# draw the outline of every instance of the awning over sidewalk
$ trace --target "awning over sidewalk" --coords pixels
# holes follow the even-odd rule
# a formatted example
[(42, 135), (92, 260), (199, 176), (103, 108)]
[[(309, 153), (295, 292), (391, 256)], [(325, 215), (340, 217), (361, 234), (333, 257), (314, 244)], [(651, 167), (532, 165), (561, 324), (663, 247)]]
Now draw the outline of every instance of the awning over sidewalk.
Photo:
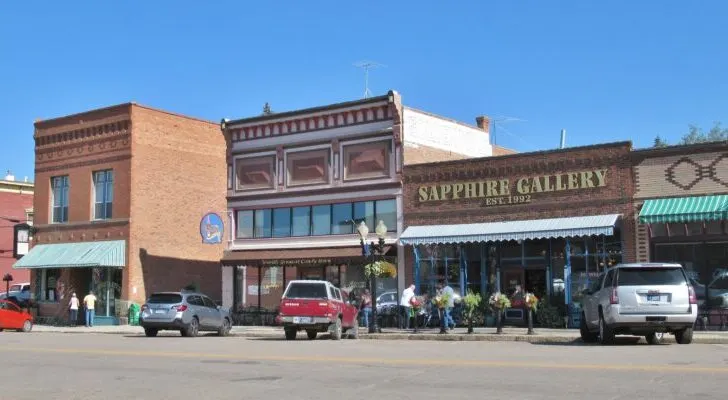
[(614, 227), (620, 214), (543, 219), (468, 224), (417, 226), (409, 226), (400, 237), (400, 243), (407, 245), (460, 243), (519, 240), (567, 237), (575, 237), (597, 235), (613, 235)]
[(84, 242), (74, 243), (43, 244), (34, 246), (30, 251), (13, 265), (15, 269), (93, 267), (116, 267), (120, 268), (126, 266), (126, 243), (123, 239), (113, 241)]
[(712, 196), (704, 196), (658, 199), (645, 201), (639, 215), (639, 222), (644, 224), (663, 223), (680, 223), (702, 221), (723, 220), (728, 219), (728, 195), (714, 195)]

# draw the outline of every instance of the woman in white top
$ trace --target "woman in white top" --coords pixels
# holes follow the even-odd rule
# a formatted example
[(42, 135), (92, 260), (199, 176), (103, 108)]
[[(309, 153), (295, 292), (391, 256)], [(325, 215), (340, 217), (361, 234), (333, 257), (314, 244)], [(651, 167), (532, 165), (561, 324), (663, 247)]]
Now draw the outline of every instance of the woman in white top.
[(76, 326), (77, 322), (79, 305), (79, 300), (77, 297), (75, 292), (74, 292), (69, 302), (70, 316), (70, 322), (71, 326)]

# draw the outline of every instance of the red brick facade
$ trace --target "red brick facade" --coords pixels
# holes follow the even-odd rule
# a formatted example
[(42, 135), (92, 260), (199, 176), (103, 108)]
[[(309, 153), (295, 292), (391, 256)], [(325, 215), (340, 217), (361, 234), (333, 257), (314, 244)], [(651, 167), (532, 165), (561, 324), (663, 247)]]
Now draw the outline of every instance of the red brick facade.
[[(122, 269), (121, 299), (141, 303), (151, 291), (178, 290), (193, 282), (214, 299), (220, 299), (220, 276), (219, 262), (222, 246), (202, 244), (199, 231), (200, 219), (208, 212), (225, 213), (225, 144), (217, 124), (149, 108), (131, 103), (35, 123), (36, 167), (35, 226), (38, 230), (33, 245), (113, 240), (126, 240), (126, 266)], [(93, 171), (113, 169), (113, 211), (111, 219), (93, 221)], [(67, 175), (69, 183), (68, 222), (51, 224), (51, 177)], [(64, 283), (58, 296), (65, 299), (74, 290), (81, 296), (87, 292), (80, 268), (62, 270), (59, 280)], [(42, 304), (41, 313), (63, 315), (66, 309), (57, 303)]]
[[(635, 261), (634, 211), (632, 205), (634, 188), (630, 158), (631, 144), (627, 142), (539, 152), (515, 154), (476, 159), (406, 166), (404, 181), (404, 227), (415, 225), (460, 224), (611, 214), (621, 214), (623, 261)], [(490, 200), (483, 198), (466, 198), (467, 182), (496, 181), (491, 188), (501, 195), (499, 181), (508, 179), (510, 195), (520, 195), (515, 201), (531, 201), (523, 204), (487, 205)], [(561, 184), (565, 189), (570, 185), (569, 178), (574, 172), (575, 186), (582, 180), (581, 172), (588, 173), (594, 187), (546, 191), (530, 194), (530, 198), (524, 198), (514, 190), (519, 179), (552, 176), (550, 189)], [(441, 185), (451, 185), (450, 190), (458, 190), (459, 199), (439, 200), (420, 202), (420, 188), (433, 186), (439, 191)], [(412, 251), (405, 251), (406, 263), (405, 275), (409, 282), (412, 278)], [(595, 171), (604, 171), (604, 186), (599, 186)], [(477, 194), (480, 187), (474, 187)]]
[[(33, 188), (32, 184), (26, 184), (19, 182), (0, 181), (0, 276), (11, 273), (15, 283), (29, 282), (30, 278), (29, 270), (13, 270), (12, 265), (17, 261), (13, 256), (13, 227), (16, 223), (8, 220), (10, 219), (25, 222), (27, 217), (27, 212), (33, 208)], [(5, 285), (1, 285), (0, 292), (5, 292)]]

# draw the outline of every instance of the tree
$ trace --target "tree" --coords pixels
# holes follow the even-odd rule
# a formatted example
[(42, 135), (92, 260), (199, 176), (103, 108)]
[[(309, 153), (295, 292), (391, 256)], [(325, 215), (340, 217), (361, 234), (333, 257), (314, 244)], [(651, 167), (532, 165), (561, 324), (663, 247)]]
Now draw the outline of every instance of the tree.
[(693, 125), (689, 125), (689, 132), (682, 137), (681, 144), (692, 144), (728, 140), (728, 129), (722, 128), (720, 122), (715, 122), (713, 127), (706, 134), (700, 127)]
[(667, 147), (668, 145), (669, 144), (665, 141), (664, 141), (659, 135), (655, 137), (653, 146), (654, 148), (658, 148)]
[(273, 114), (273, 113), (268, 102), (266, 102), (263, 108), (263, 115), (269, 115)]

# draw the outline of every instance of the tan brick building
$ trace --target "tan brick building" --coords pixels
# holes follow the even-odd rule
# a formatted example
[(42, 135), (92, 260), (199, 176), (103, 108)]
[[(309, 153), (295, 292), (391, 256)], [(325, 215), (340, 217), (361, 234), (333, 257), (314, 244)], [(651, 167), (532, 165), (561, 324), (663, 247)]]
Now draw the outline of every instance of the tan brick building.
[(636, 224), (637, 260), (642, 261), (675, 262), (682, 264), (689, 273), (697, 294), (701, 311), (708, 325), (726, 325), (726, 319), (724, 315), (728, 309), (728, 142), (676, 146), (633, 151), (635, 186), (634, 200)]
[[(560, 298), (561, 304), (569, 305), (572, 317), (570, 324), (578, 326), (581, 292), (591, 280), (608, 267), (622, 261), (634, 261), (635, 220), (632, 202), (633, 184), (629, 142), (608, 144), (444, 162), (405, 166), (403, 198), (405, 230), (400, 237), (406, 282), (415, 283), (418, 293), (433, 294), (435, 284), (444, 281), (463, 296), (467, 289), (487, 294), (499, 291), (510, 295), (530, 291), (541, 297)], [(507, 318), (514, 322), (523, 321), (522, 307), (506, 311)]]
[(131, 103), (35, 122), (36, 192), (34, 200), (36, 231), (31, 251), (13, 267), (32, 270), (32, 284), (41, 317), (64, 317), (69, 297), (75, 291), (81, 298), (92, 289), (99, 299), (96, 305), (96, 323), (116, 323), (126, 314), (129, 301), (142, 302), (151, 291), (178, 290), (191, 283), (216, 299), (220, 298), (220, 275), (219, 260), (223, 244), (203, 244), (201, 222), (205, 214), (225, 212), (225, 143), (216, 124)]

